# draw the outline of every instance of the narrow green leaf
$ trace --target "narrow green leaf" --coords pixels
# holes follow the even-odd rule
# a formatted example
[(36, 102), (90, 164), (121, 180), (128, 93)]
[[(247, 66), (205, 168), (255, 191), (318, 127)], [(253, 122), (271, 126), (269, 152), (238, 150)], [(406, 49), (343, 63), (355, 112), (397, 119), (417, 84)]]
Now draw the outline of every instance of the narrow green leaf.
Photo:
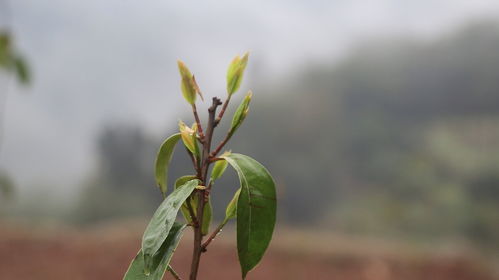
[(211, 224), (212, 218), (212, 208), (211, 199), (209, 198), (207, 204), (206, 202), (204, 206), (203, 219), (203, 223), (201, 229), (202, 234), (205, 235), (209, 233), (209, 229)]
[(196, 100), (197, 84), (195, 84), (194, 78), (187, 66), (182, 61), (178, 60), (177, 62), (179, 70), (181, 77), (181, 90), (184, 97), (189, 104), (194, 105)]
[(161, 146), (159, 150), (156, 158), (155, 167), (155, 176), (156, 182), (162, 193), (165, 197), (167, 190), (168, 167), (172, 157), (174, 150), (175, 146), (181, 137), (180, 133), (176, 133), (164, 141)]
[(219, 160), (217, 161), (216, 161), (212, 170), (210, 178), (213, 182), (214, 181), (216, 180), (222, 176), (226, 169), (228, 164), (226, 160)]
[[(181, 208), (182, 215), (183, 215), (187, 223), (193, 223), (188, 207), (188, 203), (190, 203), (194, 213), (195, 213), (197, 208), (198, 202), (198, 196), (191, 195), (190, 199), (187, 199), (183, 204)], [(211, 199), (204, 205), (202, 232), (202, 234), (206, 234), (209, 232), (209, 228), (212, 220), (212, 208)], [(193, 175), (186, 175), (188, 176), (183, 176), (177, 179), (175, 183), (175, 187), (176, 189), (183, 185), (188, 181), (197, 178)]]
[(28, 67), (25, 61), (22, 57), (18, 56), (14, 59), (15, 70), (19, 81), (19, 82), (23, 84), (28, 84), (30, 81), (30, 75)]
[(223, 223), (225, 224), (226, 223), (231, 219), (236, 217), (237, 215), (237, 203), (241, 189), (242, 188), (239, 188), (234, 195), (232, 199), (227, 206), (226, 211), (226, 215)]
[(229, 66), (227, 73), (227, 90), (229, 97), (238, 90), (241, 84), (243, 77), (245, 69), (247, 65), (249, 53), (248, 52), (243, 55), (242, 59), (239, 55), (234, 58)]
[(154, 214), (143, 235), (142, 242), (142, 251), (144, 255), (144, 261), (148, 271), (151, 266), (151, 260), (166, 239), (175, 220), (178, 212), (183, 203), (187, 199), (199, 182), (198, 180), (192, 180), (187, 182), (182, 186), (173, 191), (160, 205)]
[(196, 179), (196, 176), (194, 175), (184, 175), (186, 176), (179, 177), (175, 182), (175, 189), (176, 189), (185, 184), (189, 181)]
[[(188, 204), (186, 203), (190, 203), (195, 214), (196, 209), (193, 203), (192, 202), (192, 197), (191, 195), (191, 199), (187, 199), (183, 204), (181, 208), (182, 215), (183, 215), (185, 219), (188, 224), (192, 224), (192, 221), (190, 213), (188, 209)], [(194, 175), (188, 175), (180, 177), (176, 180), (175, 185), (175, 189), (176, 189), (183, 185), (187, 182), (196, 178), (196, 176)]]
[(149, 275), (144, 274), (145, 265), (142, 250), (139, 251), (137, 255), (131, 263), (123, 279), (126, 280), (162, 280), (164, 275), (168, 267), (173, 254), (179, 243), (186, 225), (174, 223), (166, 239), (163, 243), (158, 251), (154, 256), (152, 260), (152, 264)]
[(241, 57), (238, 55), (236, 55), (233, 59), (229, 65), (226, 76), (227, 84), (227, 91), (230, 92), (230, 85), (234, 77), (235, 72), (236, 72), (239, 67), (241, 61)]
[(249, 111), (249, 104), (251, 100), (252, 96), (252, 92), (250, 91), (249, 91), (241, 103), (238, 107), (233, 117), (232, 123), (231, 124), (231, 128), (229, 133), (232, 135), (240, 126), (246, 117)]
[(236, 171), (240, 180), (241, 188), (237, 204), (237, 243), (239, 260), (242, 272), (242, 277), (245, 278), (248, 272), (257, 265), (263, 256), (271, 240), (276, 220), (276, 198), (275, 185), (269, 172), (259, 163), (250, 157), (240, 154), (231, 154), (227, 156), (223, 156), (227, 161)]

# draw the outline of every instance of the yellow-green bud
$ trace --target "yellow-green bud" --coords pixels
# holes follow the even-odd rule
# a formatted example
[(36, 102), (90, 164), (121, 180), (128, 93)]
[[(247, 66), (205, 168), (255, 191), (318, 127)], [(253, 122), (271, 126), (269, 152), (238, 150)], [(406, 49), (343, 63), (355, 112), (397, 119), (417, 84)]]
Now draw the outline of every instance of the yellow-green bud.
[(224, 223), (225, 223), (229, 220), (236, 217), (237, 215), (237, 204), (240, 192), (241, 189), (238, 189), (234, 195), (232, 199), (227, 206), (226, 211), (226, 217), (225, 215)]
[(236, 130), (242, 123), (246, 117), (249, 111), (249, 104), (251, 100), (252, 96), (252, 92), (250, 91), (249, 90), (247, 94), (237, 109), (234, 115), (231, 126), (230, 133), (233, 134)]
[(181, 77), (181, 87), (182, 93), (184, 97), (189, 104), (194, 105), (194, 104), (196, 100), (196, 94), (197, 90), (195, 81), (194, 80), (193, 76), (187, 67), (182, 61), (179, 60), (177, 61), (179, 70)]
[[(228, 162), (224, 159), (220, 160), (218, 160), (216, 161), (212, 170), (211, 176), (211, 180), (215, 181), (223, 175), (228, 165)], [(226, 151), (220, 156), (226, 156), (230, 155), (230, 151)]]
[(196, 155), (198, 154), (197, 139), (196, 141), (197, 126), (195, 123), (192, 128), (187, 126), (184, 122), (180, 121), (179, 122), (179, 128), (182, 140), (184, 144), (190, 152)]
[(227, 73), (227, 90), (229, 97), (238, 90), (241, 84), (243, 77), (245, 69), (247, 65), (249, 54), (247, 51), (242, 58), (238, 56), (235, 57), (230, 64)]

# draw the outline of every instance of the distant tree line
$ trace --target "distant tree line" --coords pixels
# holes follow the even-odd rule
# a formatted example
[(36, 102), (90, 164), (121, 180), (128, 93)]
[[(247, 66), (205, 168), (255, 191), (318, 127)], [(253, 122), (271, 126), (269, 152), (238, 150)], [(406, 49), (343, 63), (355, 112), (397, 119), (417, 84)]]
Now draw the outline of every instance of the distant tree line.
[[(339, 231), (386, 235), (402, 235), (417, 238), (456, 236), (488, 244), (499, 245), (499, 143), (499, 24), (490, 22), (470, 25), (450, 36), (431, 42), (420, 42), (407, 39), (364, 43), (339, 64), (330, 67), (312, 66), (292, 74), (288, 79), (255, 89), (255, 110), (250, 112), (241, 132), (234, 140), (233, 148), (239, 151), (252, 154), (271, 170), (276, 178), (280, 204), (278, 208), (281, 223), (314, 224), (320, 221)], [(109, 197), (100, 202), (108, 206), (125, 190), (130, 195), (143, 197), (147, 209), (138, 207), (125, 213), (147, 213), (159, 203), (150, 192), (156, 192), (150, 170), (159, 139), (151, 139), (138, 129), (119, 127), (105, 129), (98, 139), (99, 167), (87, 190), (97, 190), (86, 198), (85, 202), (94, 201), (98, 192), (107, 192)], [(224, 193), (223, 187), (236, 188), (222, 183), (214, 191)], [(87, 220), (100, 217), (86, 213)], [(228, 201), (231, 190), (222, 199)], [(86, 211), (86, 205), (80, 210), (80, 215)], [(179, 149), (177, 156), (184, 159)]]

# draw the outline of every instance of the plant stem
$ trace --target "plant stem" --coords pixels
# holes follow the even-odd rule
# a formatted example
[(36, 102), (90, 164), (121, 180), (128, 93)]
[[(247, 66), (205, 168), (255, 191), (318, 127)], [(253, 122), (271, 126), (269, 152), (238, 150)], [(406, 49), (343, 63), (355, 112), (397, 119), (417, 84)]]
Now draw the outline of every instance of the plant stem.
[(220, 232), (227, 222), (227, 221), (224, 220), (212, 233), (202, 245), (202, 250), (205, 251), (206, 251), (207, 246), (211, 243)]
[(223, 116), (230, 101), (231, 97), (231, 95), (229, 95), (223, 104), (222, 108), (218, 116), (215, 120), (215, 127), (216, 127), (223, 117)]
[(192, 222), (194, 227), (197, 227), (199, 223), (198, 222), (197, 218), (194, 212), (194, 210), (191, 203), (192, 198), (189, 197), (187, 200), (187, 206), (189, 213), (189, 214), (191, 217)]
[(200, 119), (197, 112), (197, 108), (195, 104), (193, 104), (192, 107), (193, 112), (195, 120), (197, 125), (200, 138), (200, 139), (203, 144), (204, 140), (204, 135), (202, 127), (200, 120)]
[[(207, 201), (206, 190), (196, 190), (198, 196), (197, 215), (196, 213), (198, 224), (194, 228), (194, 236), (193, 253), (191, 267), (190, 280), (196, 280), (201, 256), (203, 251), (202, 242), (202, 236), (203, 238), (202, 230), (204, 206)], [(211, 163), (209, 159), (212, 139), (215, 126), (215, 116), (217, 107), (222, 104), (219, 98), (213, 97), (212, 106), (208, 110), (209, 114), (207, 127), (203, 145), (203, 150), (201, 162), (202, 162), (201, 171), (199, 175), (203, 185), (206, 186), (207, 180), (207, 175), (210, 163)]]
[(199, 160), (196, 158), (194, 156), (187, 148), (185, 148), (192, 162), (197, 174), (199, 174), (200, 170), (199, 164)]
[(232, 137), (232, 133), (229, 131), (225, 137), (219, 144), (215, 150), (210, 154), (210, 157), (215, 157), (225, 145), (230, 139)]
[(202, 251), (201, 249), (202, 235), (201, 228), (202, 230), (204, 203), (204, 195), (202, 190), (198, 190), (198, 205), (197, 210), (198, 222), (196, 226), (195, 224), (194, 231), (194, 235), (193, 254), (192, 258), (191, 267), (190, 280), (196, 280)]

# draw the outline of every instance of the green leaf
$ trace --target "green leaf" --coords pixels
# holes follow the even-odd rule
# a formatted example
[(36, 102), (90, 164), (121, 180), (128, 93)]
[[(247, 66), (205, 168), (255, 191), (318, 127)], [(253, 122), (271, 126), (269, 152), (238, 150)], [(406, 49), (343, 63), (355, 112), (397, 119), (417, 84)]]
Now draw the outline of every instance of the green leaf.
[[(192, 224), (192, 221), (190, 213), (188, 209), (188, 207), (187, 203), (190, 203), (195, 214), (196, 209), (193, 204), (192, 201), (192, 195), (191, 198), (186, 200), (183, 204), (181, 208), (181, 211), (185, 219), (188, 224)], [(183, 185), (187, 182), (191, 180), (196, 179), (196, 175), (188, 175), (180, 177), (176, 180), (175, 185), (175, 189), (176, 189)]]
[(15, 70), (19, 81), (19, 82), (23, 84), (28, 84), (30, 81), (30, 75), (29, 70), (25, 61), (22, 57), (18, 56), (14, 59)]
[(231, 124), (231, 128), (229, 133), (232, 135), (240, 126), (246, 117), (249, 111), (249, 104), (251, 100), (252, 95), (252, 91), (249, 91), (241, 103), (238, 107), (233, 117), (232, 123)]
[(226, 169), (228, 164), (226, 160), (219, 160), (217, 161), (216, 161), (212, 170), (210, 178), (213, 182), (214, 181), (221, 177), (224, 173)]
[(196, 100), (197, 84), (196, 84), (193, 76), (187, 66), (182, 61), (178, 60), (177, 62), (179, 70), (181, 77), (181, 90), (184, 97), (189, 104), (194, 105)]
[[(181, 211), (187, 223), (191, 223), (193, 222), (191, 218), (187, 203), (190, 203), (194, 213), (196, 213), (198, 202), (198, 196), (192, 196), (184, 202), (181, 208)], [(212, 220), (212, 208), (211, 199), (204, 205), (203, 217), (202, 234), (206, 234), (209, 232), (209, 228)], [(188, 181), (197, 178), (193, 175), (186, 175), (188, 176), (183, 176), (177, 179), (175, 183), (175, 187), (176, 189), (183, 185)]]
[(239, 55), (234, 58), (229, 66), (227, 73), (227, 90), (229, 97), (238, 90), (241, 84), (243, 77), (245, 69), (247, 65), (249, 53), (248, 52), (243, 55), (242, 59)]
[(189, 181), (196, 179), (196, 176), (194, 175), (184, 175), (186, 176), (179, 177), (175, 182), (175, 189), (176, 189), (185, 184)]
[(204, 206), (203, 217), (203, 223), (201, 229), (202, 234), (205, 235), (209, 233), (209, 229), (211, 224), (212, 218), (212, 208), (211, 199), (209, 198), (207, 204), (206, 202)]
[(0, 31), (0, 68), (3, 68), (10, 71), (12, 59), (12, 54), (11, 39), (10, 34), (5, 31)]
[(147, 271), (151, 266), (151, 259), (157, 252), (167, 237), (172, 226), (176, 218), (178, 212), (183, 203), (187, 199), (199, 182), (198, 180), (192, 180), (187, 182), (182, 186), (173, 191), (160, 205), (154, 214), (143, 235), (142, 242), (142, 251), (144, 255), (144, 260)]
[(156, 182), (162, 193), (165, 197), (167, 190), (168, 167), (172, 157), (176, 143), (181, 139), (180, 133), (176, 133), (164, 141), (161, 146), (159, 150), (156, 158), (155, 167), (155, 176)]
[(228, 222), (231, 219), (236, 217), (237, 215), (237, 203), (241, 189), (242, 188), (239, 188), (234, 195), (232, 199), (227, 206), (225, 218), (223, 222), (224, 224)]
[(145, 265), (142, 250), (139, 251), (137, 255), (131, 263), (123, 279), (126, 280), (162, 280), (164, 275), (168, 267), (173, 254), (179, 243), (186, 225), (174, 223), (166, 239), (163, 243), (158, 251), (154, 256), (152, 260), (152, 264), (149, 275), (144, 274)]
[(184, 146), (199, 160), (200, 152), (197, 142), (198, 142), (197, 136), (196, 138), (197, 132), (197, 125), (195, 122), (191, 127), (187, 126), (184, 122), (180, 120), (178, 126), (179, 124), (179, 129)]
[(248, 272), (256, 266), (263, 256), (271, 240), (276, 220), (276, 198), (275, 185), (271, 176), (267, 170), (259, 163), (250, 157), (240, 154), (231, 154), (227, 156), (223, 156), (227, 161), (236, 171), (240, 179), (241, 189), (237, 203), (237, 243), (239, 260), (242, 272), (242, 277), (245, 278)]
[(241, 57), (238, 55), (236, 55), (233, 59), (229, 65), (228, 70), (227, 68), (227, 73), (226, 77), (227, 81), (227, 91), (230, 92), (230, 84), (232, 81), (234, 77), (235, 73), (239, 67), (241, 61)]

